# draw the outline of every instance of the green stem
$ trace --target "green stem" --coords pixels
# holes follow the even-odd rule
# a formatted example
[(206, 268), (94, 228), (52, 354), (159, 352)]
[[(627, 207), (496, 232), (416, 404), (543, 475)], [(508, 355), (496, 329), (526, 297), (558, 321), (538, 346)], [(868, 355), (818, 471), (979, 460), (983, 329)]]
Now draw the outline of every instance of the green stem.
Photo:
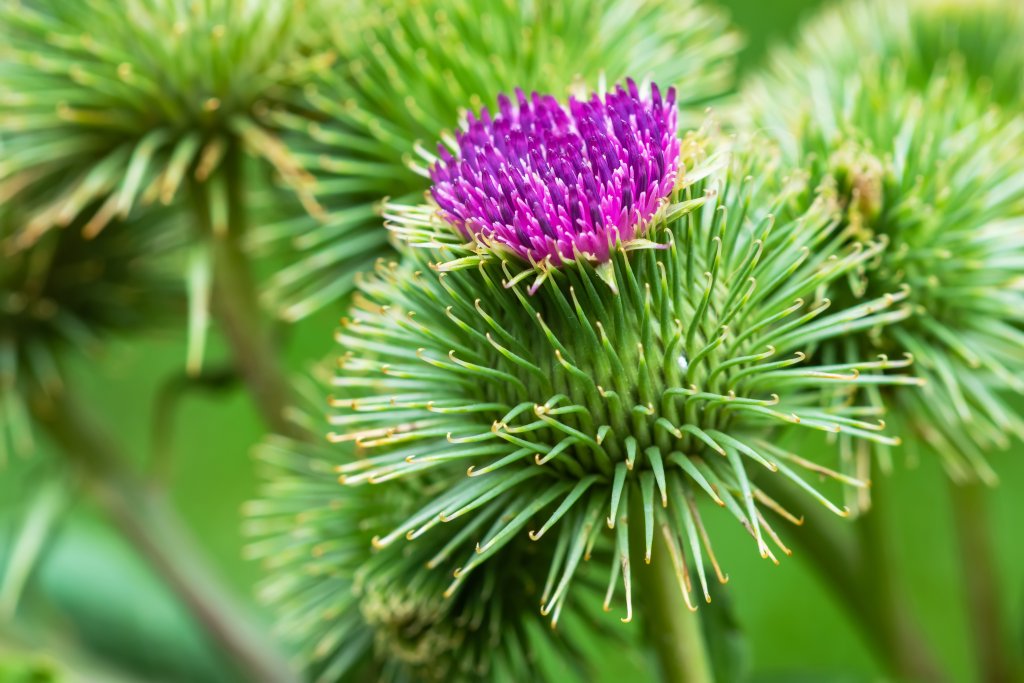
[(965, 585), (968, 615), (977, 664), (978, 680), (987, 683), (1020, 680), (1024, 677), (1024, 666), (1012, 655), (1015, 651), (1008, 629), (1009, 619), (1003, 607), (1004, 600), (1000, 594), (1001, 583), (991, 539), (987, 503), (990, 492), (985, 485), (977, 482), (958, 484), (949, 479), (949, 494), (952, 505), (952, 513), (958, 540), (962, 579)]
[(862, 578), (867, 599), (861, 609), (869, 614), (876, 638), (899, 646), (885, 648), (886, 659), (892, 672), (906, 680), (932, 682), (945, 677), (941, 669), (933, 662), (924, 638), (906, 600), (906, 589), (900, 579), (891, 530), (892, 519), (888, 512), (888, 479), (883, 473), (872, 479), (871, 508), (857, 519), (855, 523), (860, 541), (860, 554), (862, 561)]
[(646, 551), (642, 532), (644, 515), (637, 490), (630, 501), (630, 559), (633, 586), (638, 588), (639, 613), (646, 640), (657, 657), (663, 683), (715, 683), (699, 614), (689, 609), (683, 598), (667, 543), (660, 533), (655, 532), (650, 565), (643, 561)]
[(256, 621), (226, 597), (228, 593), (207, 567), (195, 543), (171, 506), (160, 492), (154, 490), (125, 465), (128, 460), (118, 454), (110, 437), (82, 413), (72, 399), (64, 395), (57, 406), (50, 400), (38, 396), (32, 403), (34, 416), (83, 474), (96, 501), (112, 522), (173, 590), (220, 649), (225, 652), (246, 680), (262, 683), (292, 682), (298, 679), (268, 640), (251, 626)]
[(764, 491), (788, 510), (804, 518), (804, 524), (791, 534), (794, 544), (854, 620), (866, 641), (890, 672), (902, 680), (938, 683), (947, 679), (943, 669), (934, 658), (926, 639), (915, 621), (891, 561), (890, 540), (882, 527), (883, 516), (877, 506), (883, 505), (883, 491), (873, 490), (874, 509), (855, 522), (859, 532), (855, 537), (835, 516), (816, 504), (809, 504), (800, 491), (776, 478), (767, 477), (758, 483)]
[(245, 181), (242, 169), (240, 149), (233, 149), (227, 153), (221, 173), (226, 197), (221, 197), (220, 210), (226, 217), (226, 226), (217, 229), (213, 224), (210, 183), (192, 185), (194, 217), (204, 239), (209, 241), (213, 267), (212, 313), (230, 349), (234, 365), (242, 378), (266, 426), (276, 433), (296, 437), (304, 436), (286, 414), (292, 403), (292, 390), (285, 370), (280, 363), (269, 320), (265, 318), (258, 299), (258, 288), (251, 272), (249, 260), (242, 247), (242, 240), (247, 228), (246, 204), (242, 195)]

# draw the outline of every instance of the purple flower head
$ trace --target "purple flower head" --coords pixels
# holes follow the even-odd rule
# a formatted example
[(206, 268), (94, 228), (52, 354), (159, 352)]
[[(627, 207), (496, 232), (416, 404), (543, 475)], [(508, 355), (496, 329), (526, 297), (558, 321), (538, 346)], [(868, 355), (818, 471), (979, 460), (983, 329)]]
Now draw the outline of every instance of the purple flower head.
[(602, 97), (596, 93), (586, 102), (570, 98), (567, 108), (550, 95), (533, 94), (529, 99), (518, 89), (516, 105), (505, 95), (498, 96), (499, 112), (493, 119), (485, 108), (478, 119), (470, 113), (465, 130), (457, 134), (458, 158), (439, 145), (440, 159), (430, 170), (433, 196), (443, 217), (470, 239), (477, 238), (504, 246), (526, 260), (537, 263), (547, 259), (556, 267), (579, 257), (606, 262), (617, 243), (636, 240), (674, 186), (680, 163), (674, 88), (663, 99), (657, 86), (652, 84), (650, 96), (642, 98), (633, 80)]

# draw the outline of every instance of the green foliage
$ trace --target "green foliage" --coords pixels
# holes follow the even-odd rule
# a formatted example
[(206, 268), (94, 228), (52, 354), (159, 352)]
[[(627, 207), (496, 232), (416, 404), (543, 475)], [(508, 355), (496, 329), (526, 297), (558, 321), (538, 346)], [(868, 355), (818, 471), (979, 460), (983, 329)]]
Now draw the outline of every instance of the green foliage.
[[(853, 28), (850, 45), (867, 36), (866, 17), (848, 15), (872, 9), (888, 17), (882, 4), (857, 4), (813, 24), (801, 49), (777, 57), (772, 69), (747, 85), (741, 118), (778, 138), (789, 162), (806, 168), (811, 187), (826, 185), (835, 193), (856, 239), (884, 241), (889, 246), (851, 281), (850, 300), (873, 300), (885, 292), (905, 288), (914, 315), (878, 335), (861, 333), (823, 346), (819, 353), (824, 362), (844, 362), (870, 354), (905, 349), (915, 354), (917, 374), (928, 382), (924, 392), (869, 391), (870, 403), (880, 409), (890, 404), (900, 432), (913, 450), (922, 442), (938, 452), (955, 480), (979, 477), (990, 482), (997, 477), (984, 458), (987, 452), (1008, 446), (1012, 437), (1024, 435), (1024, 422), (1007, 398), (1024, 390), (1021, 349), (1024, 344), (1024, 161), (1024, 119), (993, 107), (991, 97), (1001, 94), (1000, 70), (1009, 56), (988, 64), (989, 53), (1018, 49), (1021, 41), (1000, 40), (997, 32), (1019, 20), (1020, 8), (984, 2), (957, 33), (950, 17), (976, 10), (949, 3), (925, 12), (923, 4), (895, 23), (892, 49), (914, 49), (919, 57), (902, 64), (870, 60), (846, 63), (839, 47), (834, 55), (818, 49), (838, 20)], [(868, 477), (872, 453), (843, 439), (839, 440), (846, 471)], [(938, 53), (959, 55), (943, 65), (934, 58)], [(809, 193), (802, 204), (815, 200)]]
[[(1024, 87), (1024, 5), (1014, 0), (850, 0), (839, 3), (816, 15), (803, 26), (795, 46), (779, 47), (771, 57), (775, 94), (789, 105), (800, 103), (799, 95), (809, 89), (839, 85), (866, 65), (905, 71), (907, 89), (926, 90), (934, 73), (947, 69), (951, 62), (962, 61), (972, 89), (988, 91), (994, 101), (1011, 109), (1019, 106)], [(829, 75), (828, 84), (810, 78), (808, 70), (811, 66)], [(880, 101), (876, 103), (882, 112), (887, 107)]]
[(65, 679), (58, 667), (46, 657), (23, 654), (15, 654), (0, 652), (0, 683), (57, 683)]
[(10, 451), (28, 453), (32, 446), (28, 398), (54, 400), (63, 392), (62, 357), (66, 352), (94, 352), (110, 336), (156, 325), (175, 305), (175, 289), (155, 261), (153, 253), (161, 251), (160, 242), (146, 231), (111, 230), (88, 240), (81, 233), (82, 220), (74, 223), (66, 229), (45, 234), (30, 251), (11, 249), (11, 243), (24, 223), (13, 201), (0, 210), (0, 350), (0, 463)]
[[(726, 508), (754, 538), (761, 556), (776, 559), (771, 543), (789, 554), (761, 509), (786, 512), (757, 487), (758, 476), (778, 476), (792, 481), (834, 512), (846, 515), (796, 472), (798, 468), (860, 486), (865, 484), (776, 446), (773, 436), (782, 428), (825, 430), (884, 444), (895, 444), (871, 418), (873, 409), (855, 403), (819, 408), (820, 392), (826, 387), (851, 394), (862, 384), (916, 384), (915, 378), (883, 372), (908, 362), (884, 359), (837, 364), (804, 363), (819, 344), (838, 335), (879, 327), (908, 316), (901, 292), (829, 313), (828, 287), (876, 257), (882, 245), (848, 247), (849, 236), (827, 195), (797, 219), (774, 221), (803, 191), (798, 182), (773, 190), (779, 169), (771, 152), (750, 140), (731, 148), (694, 134), (685, 140), (686, 181), (649, 227), (649, 247), (618, 253), (600, 268), (581, 260), (561, 270), (540, 270), (501, 259), (483, 247), (462, 244), (456, 231), (439, 221), (432, 206), (389, 207), (393, 231), (406, 246), (404, 265), (381, 264), (376, 277), (363, 284), (337, 338), (342, 347), (331, 441), (356, 444), (358, 457), (338, 467), (347, 486), (430, 480), (433, 496), (376, 544), (424, 543), (454, 520), (469, 516), (480, 528), (450, 551), (453, 592), (525, 532), (556, 547), (542, 595), (542, 612), (556, 623), (578, 570), (593, 548), (611, 548), (606, 608), (617, 591), (625, 594), (625, 620), (632, 619), (631, 533), (650, 560), (654, 533), (665, 535), (674, 565), (682, 592), (695, 610), (692, 593), (709, 596), (705, 559), (722, 580), (699, 510), (699, 496)], [(628, 499), (642, 500), (643, 519), (630, 518)], [(687, 564), (695, 565), (700, 587), (693, 588)]]
[[(716, 678), (746, 679), (746, 650), (728, 601), (715, 551), (717, 504), (753, 538), (762, 558), (790, 553), (772, 523), (799, 515), (767, 495), (766, 479), (791, 484), (838, 516), (867, 503), (872, 460), (888, 461), (896, 445), (936, 450), (955, 479), (996, 479), (986, 455), (1024, 435), (1024, 160), (1024, 6), (1014, 0), (852, 0), (810, 21), (795, 47), (775, 51), (770, 67), (748, 82), (730, 116), (742, 131), (733, 142), (703, 131), (686, 137), (686, 175), (644, 235), (605, 263), (530, 267), (483, 244), (466, 244), (421, 199), (429, 184), (418, 161), (462, 119), (517, 87), (563, 95), (630, 76), (678, 87), (684, 126), (730, 90), (738, 42), (722, 12), (690, 0), (381, 0), (310, 0), (297, 4), (259, 0), (14, 0), (0, 8), (0, 457), (37, 449), (28, 423), (39, 400), (60, 420), (69, 351), (91, 351), (122, 334), (150, 329), (183, 307), (166, 275), (184, 263), (190, 290), (189, 372), (198, 372), (209, 319), (227, 312), (228, 361), (211, 385), (244, 377), (271, 423), (293, 399), (272, 376), (284, 377), (250, 277), (257, 251), (275, 262), (265, 301), (291, 322), (358, 290), (337, 338), (343, 349), (327, 423), (296, 411), (294, 439), (269, 435), (256, 451), (264, 477), (259, 499), (246, 507), (249, 553), (268, 573), (261, 588), (302, 668), (317, 681), (563, 681), (568, 669), (591, 681), (607, 663), (595, 605), (629, 620), (642, 609), (639, 557), (671, 568), (688, 605), (716, 600), (700, 617)], [(140, 591), (121, 570), (135, 560), (87, 535), (65, 556), (50, 534), (65, 517), (71, 494), (33, 481), (6, 487), (36, 497), (0, 566), (0, 611), (25, 617), (36, 583), (83, 646), (143, 675), (219, 679), (234, 674), (191, 629), (195, 616), (240, 671), (255, 666), (217, 600), (174, 572), (174, 551), (154, 555), (193, 615), (152, 586)], [(79, 667), (0, 652), (0, 681), (55, 680)], [(864, 539), (845, 557), (852, 581), (891, 576)], [(225, 461), (198, 458), (189, 474), (211, 490), (238, 474)], [(116, 491), (120, 455), (76, 491), (102, 499)], [(917, 479), (899, 490), (934, 529), (935, 508)], [(775, 642), (758, 630), (757, 602), (739, 606), (754, 626), (758, 668)], [(861, 618), (872, 626), (900, 605), (863, 604)], [(187, 234), (197, 237), (186, 259), (161, 260)], [(126, 534), (153, 548), (145, 520)], [(924, 594), (944, 569), (928, 565)], [(747, 132), (766, 131), (778, 151)], [(336, 443), (308, 443), (306, 430)]]
[(680, 104), (692, 114), (731, 89), (739, 41), (722, 12), (687, 0), (613, 0), (521, 3), (513, 0), (387, 0), (354, 13), (334, 14), (327, 28), (332, 47), (340, 56), (338, 66), (304, 88), (311, 113), (280, 113), (272, 121), (293, 131), (285, 142), (316, 178), (315, 197), (327, 212), (320, 220), (302, 214), (268, 226), (254, 236), (257, 244), (278, 246), (285, 239), (295, 250), (292, 262), (271, 280), (271, 295), (288, 319), (298, 319), (350, 291), (355, 274), (387, 244), (387, 233), (378, 229), (377, 205), (383, 197), (417, 202), (429, 183), (410, 164), (414, 146), (438, 139), (461, 120), (460, 110), (494, 106), (498, 93), (522, 89), (565, 95), (569, 88), (632, 77), (651, 78), (663, 86), (678, 85)]

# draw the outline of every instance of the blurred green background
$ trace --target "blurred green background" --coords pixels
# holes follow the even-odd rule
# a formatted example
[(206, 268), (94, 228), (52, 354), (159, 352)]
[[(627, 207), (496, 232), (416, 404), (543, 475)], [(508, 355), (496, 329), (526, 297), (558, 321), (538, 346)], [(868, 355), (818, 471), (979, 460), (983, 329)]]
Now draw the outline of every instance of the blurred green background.
[[(45, 557), (26, 599), (69, 637), (84, 639), (98, 655), (112, 653), (144, 680), (171, 676), (185, 680), (220, 680), (224, 670), (181, 609), (168, 599), (145, 566), (87, 509), (74, 511)], [(802, 563), (798, 552), (777, 568), (759, 557), (737, 526), (723, 515), (710, 515), (719, 558), (732, 580), (725, 588), (748, 640), (755, 681), (862, 681), (883, 680), (872, 655), (820, 581)], [(239, 507), (256, 493), (257, 481), (247, 452), (263, 433), (255, 413), (240, 389), (188, 394), (166, 418), (173, 420), (173, 465), (169, 475), (173, 500), (226, 581), (242, 599), (250, 600), (261, 570), (243, 559)], [(936, 461), (899, 463), (888, 487), (893, 496), (890, 524), (899, 543), (898, 570), (906, 576), (910, 599), (953, 681), (969, 681), (968, 635), (960, 607), (963, 599), (944, 476)], [(184, 332), (114, 344), (100, 358), (76, 362), (70, 376), (97, 411), (114, 416), (122, 439), (143, 459), (153, 451), (154, 401), (168, 377), (178, 374), (185, 355)], [(1020, 632), (1024, 630), (1024, 545), (1020, 543), (1024, 504), (1024, 461), (1016, 451), (993, 456), (1003, 483), (990, 494), (1003, 591)], [(774, 41), (787, 40), (801, 17), (818, 3), (799, 0), (722, 0), (748, 38), (743, 68), (756, 63)], [(338, 308), (306, 320), (288, 333), (289, 366), (296, 371), (332, 350), (331, 332), (342, 310)], [(0, 501), (23, 496), (43, 458), (13, 464), (0, 480)], [(0, 563), (17, 520), (5, 505), (0, 508)], [(638, 661), (608, 655), (608, 681), (637, 670)], [(0, 669), (0, 681), (33, 680), (8, 667)], [(0, 661), (6, 645), (15, 635), (0, 631)], [(88, 680), (116, 680), (115, 674), (106, 671)], [(215, 340), (209, 357), (214, 365), (220, 354)], [(255, 618), (270, 619), (253, 607)]]

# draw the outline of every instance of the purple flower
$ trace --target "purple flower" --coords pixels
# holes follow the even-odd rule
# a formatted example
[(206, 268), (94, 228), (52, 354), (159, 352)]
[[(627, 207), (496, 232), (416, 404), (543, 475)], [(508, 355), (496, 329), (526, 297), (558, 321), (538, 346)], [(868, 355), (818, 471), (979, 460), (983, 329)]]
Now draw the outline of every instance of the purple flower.
[(458, 158), (439, 145), (440, 159), (430, 170), (433, 196), (443, 217), (469, 238), (505, 247), (534, 264), (547, 259), (555, 266), (580, 258), (606, 262), (617, 243), (636, 239), (674, 187), (679, 166), (679, 147), (674, 89), (669, 89), (665, 100), (654, 84), (649, 97), (642, 97), (632, 79), (603, 98), (595, 93), (587, 102), (570, 98), (567, 108), (550, 95), (533, 94), (529, 99), (518, 88), (516, 105), (505, 95), (498, 96), (499, 112), (493, 119), (485, 108), (478, 119), (469, 114), (466, 129), (457, 135)]

